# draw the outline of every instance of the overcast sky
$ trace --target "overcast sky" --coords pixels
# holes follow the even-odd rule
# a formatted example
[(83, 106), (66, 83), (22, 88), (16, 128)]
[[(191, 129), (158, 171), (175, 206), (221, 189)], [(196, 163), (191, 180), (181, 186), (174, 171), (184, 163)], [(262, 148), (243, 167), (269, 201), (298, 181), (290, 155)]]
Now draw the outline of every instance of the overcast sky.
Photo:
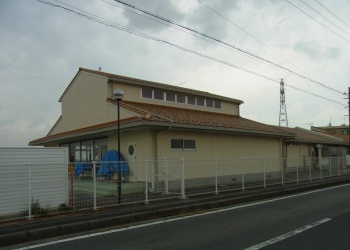
[[(350, 82), (350, 0), (303, 0), (309, 7), (299, 0), (123, 0), (128, 3), (196, 30), (290, 70), (284, 70), (216, 42), (210, 42), (196, 37), (190, 32), (175, 26), (170, 27), (125, 10), (136, 11), (112, 0), (96, 0), (76, 1), (72, 0), (48, 1), (79, 12), (84, 11), (101, 18), (212, 58), (211, 60), (158, 41), (151, 40), (94, 22), (65, 10), (32, 0), (0, 0), (0, 147), (27, 146), (29, 141), (45, 136), (62, 113), (59, 98), (80, 67), (96, 70), (100, 67), (106, 72), (200, 90), (242, 100), (241, 116), (263, 123), (279, 125), (280, 94), (278, 81), (282, 78), (286, 84), (338, 102), (332, 102), (286, 86), (286, 103), (289, 127), (309, 128), (312, 122), (314, 126), (339, 125), (348, 122), (345, 95), (339, 94), (346, 92)], [(320, 83), (314, 83), (297, 76), (294, 72)], [(263, 75), (277, 82), (249, 73), (244, 70)], [(231, 64), (226, 65), (215, 60)]]

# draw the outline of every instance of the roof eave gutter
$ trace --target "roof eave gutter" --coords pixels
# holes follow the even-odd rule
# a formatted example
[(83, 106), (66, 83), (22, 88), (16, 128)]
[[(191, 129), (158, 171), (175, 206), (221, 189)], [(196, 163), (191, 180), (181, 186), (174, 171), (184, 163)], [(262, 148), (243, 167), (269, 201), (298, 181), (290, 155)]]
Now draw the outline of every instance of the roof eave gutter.
[(252, 130), (240, 129), (236, 129), (224, 127), (205, 126), (201, 125), (189, 125), (185, 124), (169, 123), (149, 122), (146, 124), (150, 126), (154, 125), (158, 125), (163, 124), (163, 126), (171, 127), (172, 128), (187, 129), (202, 130), (206, 130), (222, 132), (238, 134), (261, 135), (259, 136), (270, 136), (288, 138), (293, 138), (293, 134), (291, 133), (282, 133), (263, 131)]
[[(161, 127), (183, 129), (189, 129), (205, 131), (215, 131), (223, 133), (242, 134), (246, 135), (267, 136), (289, 138), (293, 138), (293, 135), (290, 133), (280, 133), (264, 131), (251, 130), (241, 129), (237, 129), (222, 127), (205, 126), (199, 125), (194, 125), (180, 124), (168, 122), (157, 122), (145, 120), (124, 124), (120, 126), (121, 131), (142, 126), (153, 127)], [(85, 132), (77, 133), (70, 135), (64, 135), (52, 138), (44, 139), (30, 142), (28, 146), (41, 146), (45, 144), (59, 141), (66, 140), (78, 137), (82, 137), (96, 134), (100, 134), (109, 133), (116, 130), (118, 126), (111, 126), (111, 127), (95, 130)]]
[(327, 142), (315, 141), (299, 140), (288, 139), (284, 141), (287, 143), (292, 143), (309, 144), (314, 144), (331, 145), (345, 146), (349, 145), (344, 142)]

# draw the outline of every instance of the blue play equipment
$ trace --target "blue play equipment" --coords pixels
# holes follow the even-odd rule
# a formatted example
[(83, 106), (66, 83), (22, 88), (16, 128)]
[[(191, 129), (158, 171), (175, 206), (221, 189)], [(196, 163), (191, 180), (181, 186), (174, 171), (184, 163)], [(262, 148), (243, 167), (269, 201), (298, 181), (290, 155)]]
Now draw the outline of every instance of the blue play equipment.
[[(105, 176), (110, 179), (115, 174), (113, 173), (118, 173), (118, 151), (114, 150), (108, 150), (104, 155), (102, 159), (100, 167), (97, 174), (99, 176)], [(120, 153), (120, 165), (119, 163), (121, 175), (126, 179), (129, 175), (129, 167), (124, 157)]]
[(74, 167), (74, 174), (75, 176), (79, 176), (85, 172), (91, 172), (92, 170), (93, 164), (91, 163), (82, 162), (78, 162)]

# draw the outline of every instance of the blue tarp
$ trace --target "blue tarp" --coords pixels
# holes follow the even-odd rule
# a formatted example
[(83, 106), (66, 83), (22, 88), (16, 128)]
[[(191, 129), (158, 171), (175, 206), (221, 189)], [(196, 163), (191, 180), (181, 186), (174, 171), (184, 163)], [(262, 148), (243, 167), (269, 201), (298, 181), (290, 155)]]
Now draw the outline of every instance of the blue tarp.
[(85, 172), (92, 171), (93, 164), (91, 163), (78, 162), (74, 167), (74, 175), (77, 176), (78, 176), (84, 173)]
[[(114, 150), (111, 150), (106, 152), (102, 159), (100, 167), (97, 174), (100, 176), (104, 175), (108, 177), (109, 179), (115, 174), (113, 173), (118, 173), (118, 151)], [(124, 178), (127, 178), (129, 175), (129, 168), (127, 162), (126, 162), (124, 157), (120, 153), (120, 167), (121, 173)]]

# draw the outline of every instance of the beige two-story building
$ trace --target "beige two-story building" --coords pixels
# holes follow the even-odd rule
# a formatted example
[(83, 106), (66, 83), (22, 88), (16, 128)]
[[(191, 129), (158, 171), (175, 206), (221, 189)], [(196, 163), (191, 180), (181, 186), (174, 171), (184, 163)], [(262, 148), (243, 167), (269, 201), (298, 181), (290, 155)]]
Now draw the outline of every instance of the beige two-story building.
[(117, 103), (113, 98), (113, 91), (118, 88), (124, 91), (124, 97), (120, 104), (120, 138), (121, 144), (120, 151), (132, 168), (132, 162), (155, 159), (176, 159), (183, 158), (187, 160), (255, 158), (283, 158), (283, 140), (295, 137), (292, 132), (246, 119), (240, 116), (240, 106), (243, 101), (206, 92), (112, 74), (88, 69), (80, 68), (60, 98), (62, 113), (56, 123), (45, 137), (31, 141), (28, 145), (49, 147), (54, 146), (69, 147), (70, 157), (70, 162), (100, 161), (105, 152), (112, 149), (117, 150)]
[(189, 159), (247, 157), (281, 157), (281, 138), (293, 137), (293, 134), (279, 128), (267, 125), (243, 118), (239, 115), (239, 109), (243, 101), (200, 91), (159, 83), (137, 79), (81, 68), (78, 72), (60, 98), (62, 109), (62, 114), (56, 123), (45, 137), (30, 142), (29, 145), (58, 146), (69, 146), (71, 150), (70, 161), (98, 160), (103, 152), (99, 152), (99, 148), (108, 149), (116, 149), (117, 135), (117, 103), (113, 98), (113, 91), (120, 88), (125, 94), (123, 99), (120, 103), (121, 152), (126, 155), (128, 146), (133, 144), (137, 145), (136, 157), (140, 159), (185, 157)]

